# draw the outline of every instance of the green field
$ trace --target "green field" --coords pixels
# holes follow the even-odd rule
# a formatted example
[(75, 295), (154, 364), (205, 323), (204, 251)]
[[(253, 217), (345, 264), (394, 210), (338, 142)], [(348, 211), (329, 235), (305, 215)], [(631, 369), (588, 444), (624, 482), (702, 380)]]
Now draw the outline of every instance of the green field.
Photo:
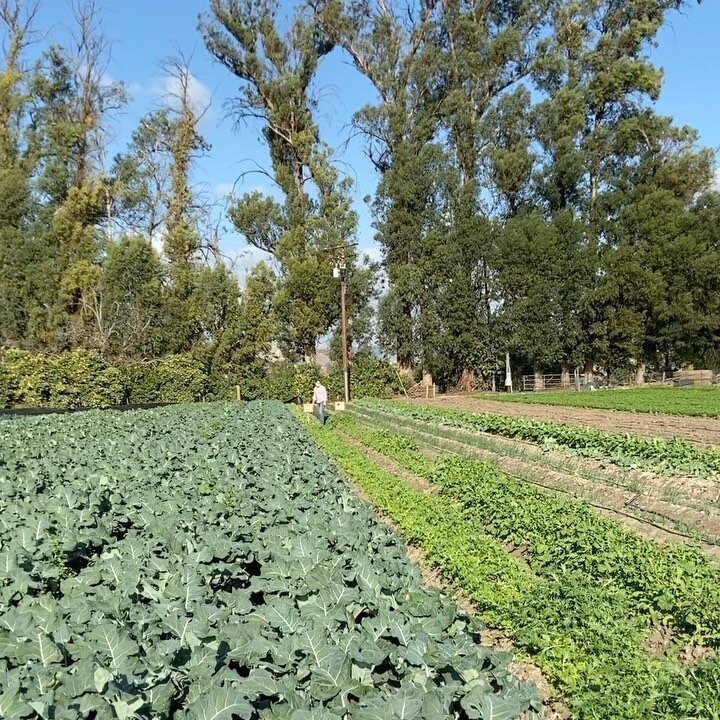
[[(374, 504), (412, 544), (422, 549), (427, 561), (472, 602), (481, 620), (512, 638), (518, 650), (540, 667), (574, 720), (699, 720), (720, 720), (720, 704), (716, 696), (720, 682), (720, 600), (717, 593), (720, 566), (695, 548), (674, 544), (665, 547), (644, 539), (615, 522), (596, 513), (579, 500), (547, 493), (503, 472), (491, 463), (438, 450), (427, 456), (420, 442), (385, 429), (378, 430), (376, 420), (352, 413), (335, 416), (325, 428), (306, 418), (306, 426), (324, 450), (359, 484)], [(657, 637), (663, 638), (662, 647), (655, 647)]]
[(538, 720), (543, 709), (534, 685), (519, 680), (509, 672), (510, 655), (479, 644), (480, 625), (444, 594), (424, 587), (418, 568), (409, 562), (402, 538), (377, 518), (280, 403), (218, 403), (127, 413), (96, 411), (5, 422), (0, 473), (0, 719), (109, 720), (471, 720), (475, 718)]
[(495, 393), (481, 393), (481, 398), (495, 401), (565, 406), (630, 411), (648, 413), (662, 413), (678, 415), (720, 417), (720, 388), (657, 388), (605, 390), (594, 392), (561, 391), (551, 392), (507, 394)]

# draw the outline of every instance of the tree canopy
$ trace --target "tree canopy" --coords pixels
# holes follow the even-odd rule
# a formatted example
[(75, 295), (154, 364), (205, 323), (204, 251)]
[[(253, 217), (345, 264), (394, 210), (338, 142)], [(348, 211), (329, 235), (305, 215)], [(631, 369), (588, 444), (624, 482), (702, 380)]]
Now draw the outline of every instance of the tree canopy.
[[(111, 156), (110, 121), (125, 118), (126, 86), (106, 78), (110, 47), (95, 0), (72, 3), (72, 41), (62, 44), (37, 25), (41, 0), (0, 0), (0, 345), (48, 353), (87, 347), (113, 360), (147, 361), (173, 353), (191, 353), (215, 374), (263, 377), (276, 357), (309, 363), (323, 341), (339, 356), (339, 288), (330, 271), (335, 263), (347, 266), (351, 354), (384, 354), (406, 372), (430, 372), (441, 386), (489, 386), (509, 351), (515, 366), (529, 372), (569, 372), (577, 368), (617, 376), (667, 372), (687, 364), (720, 365), (720, 196), (713, 184), (715, 159), (693, 130), (657, 113), (663, 75), (649, 57), (664, 22), (691, 2), (660, 0), (576, 2), (572, 0), (421, 0), (300, 1), (289, 10), (276, 0), (210, 0), (197, 28), (209, 55), (238, 81), (237, 97), (227, 98), (230, 118), (260, 123), (276, 193), (246, 192), (219, 209), (199, 190), (200, 161), (213, 142), (201, 132), (204, 108), (192, 97), (192, 61), (182, 55), (160, 62), (173, 90), (140, 120), (128, 145)], [(357, 250), (358, 224), (352, 184), (320, 130), (316, 74), (331, 53), (341, 53), (374, 88), (375, 101), (356, 109), (352, 122), (376, 174), (377, 189), (370, 202), (381, 261), (373, 264)], [(221, 225), (224, 217), (247, 244), (270, 255), (240, 283), (227, 259)], [(40, 59), (31, 61), (30, 44), (44, 43)]]

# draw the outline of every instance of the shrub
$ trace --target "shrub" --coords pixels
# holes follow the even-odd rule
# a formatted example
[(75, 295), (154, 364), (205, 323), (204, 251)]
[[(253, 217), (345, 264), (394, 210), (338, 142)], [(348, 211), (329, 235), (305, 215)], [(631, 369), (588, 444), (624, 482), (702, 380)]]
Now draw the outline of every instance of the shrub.
[(203, 400), (208, 388), (208, 378), (201, 363), (188, 354), (170, 355), (163, 358), (157, 366), (158, 387), (159, 401), (174, 402), (191, 402)]
[(152, 403), (157, 401), (158, 393), (158, 382), (156, 366), (153, 364), (132, 363), (122, 367), (123, 380), (126, 389), (125, 400), (128, 404), (135, 405), (140, 405)]
[(3, 355), (3, 366), (6, 378), (7, 394), (7, 405), (44, 406), (48, 404), (51, 392), (51, 386), (49, 367), (50, 359), (46, 356), (17, 349), (9, 349)]
[(93, 351), (79, 350), (49, 356), (13, 349), (5, 352), (0, 367), (0, 404), (6, 407), (22, 405), (36, 407), (49, 406), (61, 408), (106, 407), (121, 402), (124, 395), (124, 386), (122, 374), (119, 369), (108, 365), (101, 355)]
[(3, 365), (0, 365), (0, 407), (6, 408), (12, 406), (14, 402), (14, 377), (10, 371)]
[[(320, 366), (310, 363), (294, 365), (288, 362), (276, 363), (266, 375), (249, 376), (250, 369), (234, 374), (207, 373), (201, 361), (189, 354), (169, 355), (154, 362), (112, 366), (96, 351), (76, 350), (50, 357), (13, 349), (5, 352), (0, 367), (0, 406), (9, 407), (20, 405), (37, 407), (80, 408), (107, 407), (124, 403), (139, 405), (161, 402), (193, 402), (205, 399), (234, 399), (236, 385), (240, 386), (242, 399), (276, 399), (285, 402), (298, 398), (303, 402), (310, 402), (315, 382), (320, 378), (328, 388), (330, 400), (343, 398), (342, 368), (337, 368), (328, 376), (323, 376)], [(352, 397), (357, 398), (388, 397), (402, 391), (402, 386), (391, 364), (374, 357), (363, 355), (356, 357), (351, 369)]]
[[(390, 397), (399, 393), (403, 392), (403, 387), (393, 366), (388, 362), (372, 356), (363, 354), (356, 357), (353, 362), (350, 369), (351, 396), (353, 399)], [(342, 398), (344, 394), (342, 365), (334, 369), (329, 378), (329, 388), (337, 397)]]
[(261, 393), (259, 397), (269, 399), (275, 399), (286, 402), (298, 397), (304, 402), (311, 402), (314, 384), (322, 375), (322, 370), (318, 365), (310, 363), (295, 365), (286, 362), (276, 364), (272, 367), (264, 382), (255, 387), (255, 391)]
[(46, 377), (49, 390), (48, 404), (53, 407), (64, 408), (102, 408), (122, 403), (125, 394), (125, 390), (122, 373), (117, 367), (108, 366), (105, 360), (99, 353), (85, 350), (75, 350), (45, 359)]
[(195, 402), (203, 399), (209, 390), (208, 378), (201, 363), (188, 354), (168, 355), (155, 364), (134, 364), (126, 366), (123, 370), (127, 399), (130, 404), (137, 405), (159, 402)]

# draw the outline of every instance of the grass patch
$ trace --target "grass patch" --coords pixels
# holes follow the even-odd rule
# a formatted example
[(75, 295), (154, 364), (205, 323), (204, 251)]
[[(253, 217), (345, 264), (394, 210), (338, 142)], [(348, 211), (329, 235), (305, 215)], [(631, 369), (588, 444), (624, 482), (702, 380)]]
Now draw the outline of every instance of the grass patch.
[(507, 394), (499, 393), (483, 393), (478, 395), (481, 399), (502, 402), (617, 410), (647, 413), (659, 413), (683, 416), (697, 416), (720, 417), (720, 388), (644, 388), (591, 391), (563, 391)]

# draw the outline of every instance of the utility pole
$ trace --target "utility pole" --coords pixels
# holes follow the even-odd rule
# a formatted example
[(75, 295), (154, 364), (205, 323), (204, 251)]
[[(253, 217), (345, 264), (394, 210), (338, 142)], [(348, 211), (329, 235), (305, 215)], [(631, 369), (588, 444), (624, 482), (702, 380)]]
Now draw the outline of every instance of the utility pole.
[(505, 365), (506, 368), (505, 373), (505, 389), (511, 393), (513, 392), (512, 378), (510, 362), (510, 355), (509, 351), (506, 352)]
[(340, 258), (338, 263), (333, 270), (333, 277), (341, 280), (341, 327), (342, 349), (343, 364), (344, 398), (345, 402), (349, 404), (350, 398), (349, 355), (347, 336), (347, 258), (346, 254), (349, 249), (355, 247), (357, 243), (351, 243), (338, 246), (331, 250), (340, 251)]
[(341, 280), (341, 315), (342, 337), (343, 370), (344, 386), (344, 399), (347, 404), (350, 400), (349, 367), (349, 363), (347, 341), (347, 313), (346, 309), (347, 269), (344, 265), (340, 268)]

